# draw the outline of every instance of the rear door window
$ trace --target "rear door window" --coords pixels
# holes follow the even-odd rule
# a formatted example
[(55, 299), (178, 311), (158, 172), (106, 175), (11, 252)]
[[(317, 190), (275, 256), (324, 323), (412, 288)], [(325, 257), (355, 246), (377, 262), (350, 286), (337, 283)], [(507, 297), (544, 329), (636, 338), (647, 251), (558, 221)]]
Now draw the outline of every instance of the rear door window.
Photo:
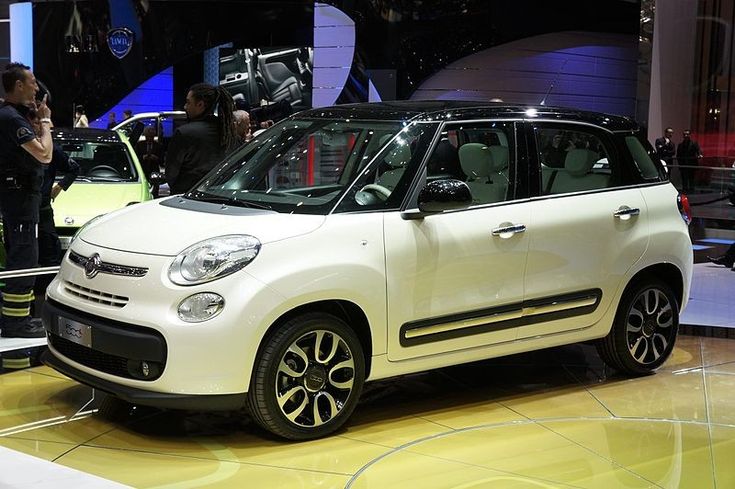
[(621, 165), (607, 138), (594, 128), (574, 125), (538, 124), (534, 129), (540, 167), (541, 195), (550, 195), (600, 190), (616, 186)]

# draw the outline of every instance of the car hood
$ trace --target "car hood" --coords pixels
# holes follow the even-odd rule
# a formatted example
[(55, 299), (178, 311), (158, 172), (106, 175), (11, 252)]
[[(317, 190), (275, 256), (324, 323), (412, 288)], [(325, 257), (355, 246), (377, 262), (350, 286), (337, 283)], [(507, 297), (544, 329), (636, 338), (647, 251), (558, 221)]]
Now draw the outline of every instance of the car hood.
[(247, 234), (255, 237), (263, 244), (309, 233), (317, 229), (327, 218), (319, 215), (284, 214), (266, 210), (224, 206), (217, 204), (197, 203), (196, 209), (181, 208), (170, 205), (176, 198), (162, 199), (131, 206), (103, 217), (93, 223), (80, 234), (79, 238), (92, 245), (135, 253), (174, 256), (195, 243), (214, 237), (233, 234)]
[(66, 191), (62, 191), (53, 203), (55, 226), (61, 228), (79, 228), (89, 220), (99, 215), (123, 208), (132, 203), (141, 201), (141, 183), (117, 183), (93, 184), (76, 182)]

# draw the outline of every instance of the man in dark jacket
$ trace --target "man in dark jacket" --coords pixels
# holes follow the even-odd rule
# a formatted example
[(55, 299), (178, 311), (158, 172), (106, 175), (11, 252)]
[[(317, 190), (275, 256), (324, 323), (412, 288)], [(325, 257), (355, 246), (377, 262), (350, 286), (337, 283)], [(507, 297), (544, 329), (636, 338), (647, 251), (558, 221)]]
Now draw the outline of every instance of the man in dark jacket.
[(686, 192), (694, 190), (694, 180), (695, 168), (698, 164), (698, 159), (703, 157), (698, 143), (692, 140), (690, 130), (683, 131), (683, 140), (677, 147), (676, 155), (682, 180), (682, 190)]
[(669, 127), (665, 131), (664, 136), (655, 140), (655, 147), (659, 159), (663, 160), (667, 165), (671, 166), (676, 152), (676, 148), (672, 138), (673, 138), (673, 128)]
[[(64, 152), (59, 145), (55, 143), (51, 163), (45, 168), (44, 178), (41, 190), (41, 203), (38, 235), (39, 249), (39, 266), (52, 266), (60, 264), (62, 256), (61, 244), (54, 223), (54, 215), (51, 203), (62, 191), (66, 191), (75, 180), (79, 173), (80, 169), (79, 165)], [(56, 178), (57, 172), (64, 175), (57, 183)]]
[[(237, 144), (233, 114), (234, 104), (231, 95), (223, 88), (202, 83), (192, 86), (188, 92), (184, 106), (189, 122), (177, 129), (169, 144), (165, 165), (165, 174), (172, 195), (186, 192), (191, 188), (222, 160), (225, 155)], [(213, 114), (218, 106), (218, 115)]]
[[(139, 141), (136, 145), (135, 149), (142, 167), (144, 173), (150, 184), (151, 174), (160, 172), (160, 167), (163, 160), (163, 148), (160, 142), (155, 140), (156, 132), (156, 128), (152, 126), (147, 126), (144, 130), (144, 140)], [(157, 198), (159, 194), (159, 184), (151, 184), (151, 192), (153, 196)]]

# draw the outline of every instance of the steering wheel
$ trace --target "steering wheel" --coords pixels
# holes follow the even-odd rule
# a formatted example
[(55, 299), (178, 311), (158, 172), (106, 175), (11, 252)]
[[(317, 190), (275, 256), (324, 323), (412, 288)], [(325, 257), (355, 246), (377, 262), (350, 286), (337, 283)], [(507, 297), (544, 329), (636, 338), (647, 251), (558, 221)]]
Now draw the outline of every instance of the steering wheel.
[(118, 170), (111, 166), (107, 165), (97, 165), (89, 170), (87, 173), (87, 176), (112, 177), (120, 177)]
[(368, 184), (360, 189), (360, 192), (369, 191), (373, 192), (378, 195), (382, 196), (384, 201), (391, 196), (391, 190), (381, 185), (377, 184)]

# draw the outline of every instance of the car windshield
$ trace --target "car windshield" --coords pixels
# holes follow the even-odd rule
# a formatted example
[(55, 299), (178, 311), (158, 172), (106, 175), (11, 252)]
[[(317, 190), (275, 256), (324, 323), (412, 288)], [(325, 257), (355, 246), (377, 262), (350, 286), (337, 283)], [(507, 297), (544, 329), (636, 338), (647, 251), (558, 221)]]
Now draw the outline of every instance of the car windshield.
[(84, 182), (126, 182), (137, 181), (138, 177), (134, 166), (129, 157), (126, 146), (122, 143), (90, 141), (59, 141), (62, 150), (79, 164), (80, 170), (77, 180)]
[(330, 211), (355, 179), (375, 156), (405, 125), (399, 121), (358, 121), (326, 119), (310, 120), (290, 119), (267, 131), (240, 149), (206, 177), (203, 183), (184, 196), (188, 198), (248, 207), (265, 208), (287, 213), (326, 214)]

